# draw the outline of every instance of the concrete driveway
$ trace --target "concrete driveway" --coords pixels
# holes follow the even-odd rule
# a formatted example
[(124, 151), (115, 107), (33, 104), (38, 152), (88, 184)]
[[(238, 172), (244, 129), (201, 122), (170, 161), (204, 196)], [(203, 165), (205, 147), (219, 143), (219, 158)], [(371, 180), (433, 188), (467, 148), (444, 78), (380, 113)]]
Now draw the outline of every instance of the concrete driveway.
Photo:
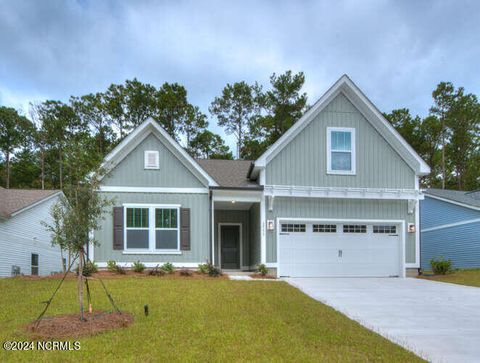
[(365, 326), (422, 357), (435, 362), (480, 362), (480, 288), (435, 282), (411, 278), (402, 279), (396, 278), (288, 278), (287, 281), (313, 298), (332, 307)]

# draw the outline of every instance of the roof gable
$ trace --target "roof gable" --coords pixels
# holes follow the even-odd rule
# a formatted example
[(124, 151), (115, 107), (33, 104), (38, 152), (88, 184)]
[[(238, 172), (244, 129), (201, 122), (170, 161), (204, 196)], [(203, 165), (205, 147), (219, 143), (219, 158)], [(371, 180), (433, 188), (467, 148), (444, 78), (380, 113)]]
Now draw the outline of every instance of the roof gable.
[(3, 203), (0, 203), (0, 217), (6, 219), (10, 218), (20, 213), (57, 195), (63, 194), (60, 190), (40, 190), (18, 189), (6, 189), (0, 188), (0, 199)]
[(180, 162), (184, 165), (203, 183), (208, 186), (216, 186), (218, 185), (214, 179), (178, 144), (157, 122), (150, 118), (149, 118), (136, 128), (115, 147), (104, 159), (102, 166), (107, 169), (107, 173), (116, 166), (147, 137), (153, 133), (162, 143), (165, 147), (177, 157)]
[(341, 93), (345, 96), (385, 139), (392, 147), (418, 175), (424, 175), (430, 173), (430, 168), (384, 117), (381, 113), (351, 80), (348, 76), (344, 75), (283, 135), (272, 145), (256, 160), (255, 165), (256, 169), (263, 168), (271, 160), (312, 121), (323, 110)]
[(478, 210), (480, 210), (480, 200), (477, 195), (478, 192), (469, 192), (453, 190), (441, 189), (436, 189), (428, 189), (423, 191), (425, 196), (429, 197), (449, 203), (458, 205), (467, 208)]

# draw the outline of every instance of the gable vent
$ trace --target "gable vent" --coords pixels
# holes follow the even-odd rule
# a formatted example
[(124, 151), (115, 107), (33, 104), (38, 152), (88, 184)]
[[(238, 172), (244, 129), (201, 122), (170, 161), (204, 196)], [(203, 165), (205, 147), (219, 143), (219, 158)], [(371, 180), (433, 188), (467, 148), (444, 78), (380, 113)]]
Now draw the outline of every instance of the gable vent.
[(159, 152), (157, 151), (145, 151), (145, 156), (144, 165), (145, 169), (159, 169)]

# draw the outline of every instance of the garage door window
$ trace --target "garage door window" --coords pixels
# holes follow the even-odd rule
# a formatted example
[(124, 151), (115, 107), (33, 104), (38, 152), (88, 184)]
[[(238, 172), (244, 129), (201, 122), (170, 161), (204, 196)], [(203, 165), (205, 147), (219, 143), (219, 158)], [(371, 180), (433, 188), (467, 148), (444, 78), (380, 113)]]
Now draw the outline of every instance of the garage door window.
[(305, 232), (306, 230), (306, 225), (304, 224), (282, 224), (281, 229), (282, 232)]
[(394, 225), (374, 225), (373, 228), (373, 233), (380, 234), (396, 234), (396, 226)]
[(367, 226), (365, 225), (343, 225), (343, 232), (346, 233), (366, 233), (367, 231)]
[(320, 233), (336, 233), (336, 225), (322, 224), (314, 224), (313, 227), (313, 232)]

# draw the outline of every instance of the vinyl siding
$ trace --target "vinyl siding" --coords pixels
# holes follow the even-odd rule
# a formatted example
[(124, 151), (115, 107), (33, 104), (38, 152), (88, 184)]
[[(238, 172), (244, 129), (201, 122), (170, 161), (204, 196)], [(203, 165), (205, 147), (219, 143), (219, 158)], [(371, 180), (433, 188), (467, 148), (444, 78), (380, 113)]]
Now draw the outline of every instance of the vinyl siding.
[(185, 208), (190, 208), (191, 226), (190, 225), (191, 245), (191, 250), (187, 251), (181, 251), (181, 255), (155, 254), (123, 254), (121, 250), (113, 250), (113, 217), (110, 209), (105, 220), (101, 222), (101, 228), (93, 234), (100, 244), (94, 251), (94, 260), (97, 262), (105, 262), (111, 259), (120, 262), (133, 262), (139, 260), (143, 262), (159, 262), (198, 263), (210, 260), (209, 229), (209, 196), (207, 193), (203, 194), (173, 194), (151, 193), (112, 193), (102, 192), (108, 198), (115, 199), (115, 206), (120, 206), (124, 203), (167, 204), (179, 204)]
[(261, 262), (261, 240), (260, 235), (261, 231), (260, 220), (260, 204), (255, 202), (250, 209), (250, 264), (253, 269)]
[[(476, 268), (480, 267), (480, 222), (472, 223), (429, 231), (421, 232), (421, 268), (431, 270), (430, 261), (433, 258), (437, 259), (441, 257), (452, 260), (455, 268)], [(427, 197), (420, 203), (421, 219), (421, 230), (437, 227), (444, 225), (476, 219), (480, 219), (480, 211), (474, 210), (450, 203)]]
[(250, 231), (249, 227), (250, 223), (249, 212), (248, 210), (215, 210), (214, 216), (215, 220), (214, 238), (215, 248), (215, 260), (218, 264), (220, 251), (219, 248), (219, 239), (218, 235), (219, 223), (242, 223), (242, 268), (250, 266), (250, 250), (249, 241)]
[[(283, 218), (320, 218), (343, 219), (367, 219), (404, 220), (406, 224), (415, 222), (415, 214), (409, 215), (407, 211), (407, 201), (345, 199), (294, 198), (275, 197), (273, 212), (266, 210), (266, 216), (267, 220), (275, 220), (280, 217)], [(267, 263), (275, 263), (277, 259), (277, 252), (276, 231), (266, 231), (267, 255)], [(405, 251), (406, 263), (415, 263), (415, 233), (406, 233), (406, 242)]]
[[(170, 150), (166, 148), (160, 140), (154, 135), (150, 134), (111, 171), (107, 175), (102, 181), (102, 185), (111, 186), (150, 187), (194, 188), (206, 187)], [(147, 150), (159, 150), (159, 170), (144, 169), (144, 152)]]
[[(400, 156), (341, 92), (331, 103), (282, 150), (272, 160), (268, 161), (266, 169), (266, 185), (281, 185), (343, 187), (386, 188), (396, 188), (415, 189), (415, 173)], [(327, 127), (345, 127), (356, 128), (356, 175), (327, 175)]]
[(0, 221), (0, 276), (4, 277), (11, 276), (11, 271), (12, 265), (20, 266), (21, 273), (28, 275), (31, 273), (31, 254), (36, 252), (39, 256), (39, 275), (48, 275), (53, 272), (62, 271), (61, 251), (59, 247), (51, 245), (51, 236), (41, 224), (41, 221), (51, 224), (52, 220), (49, 213), (51, 206), (58, 201), (58, 197), (53, 197), (40, 204), (17, 215), (5, 221)]

